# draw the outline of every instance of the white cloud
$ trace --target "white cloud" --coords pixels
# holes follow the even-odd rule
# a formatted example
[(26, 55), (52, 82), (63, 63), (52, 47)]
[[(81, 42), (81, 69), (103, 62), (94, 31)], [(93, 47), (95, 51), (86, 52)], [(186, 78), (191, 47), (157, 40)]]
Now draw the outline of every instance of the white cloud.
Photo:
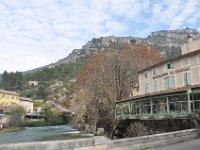
[(130, 35), (135, 36), (135, 34), (144, 36), (150, 34), (151, 31), (162, 29), (172, 29), (190, 25), (193, 27), (199, 28), (200, 18), (198, 11), (200, 7), (200, 2), (197, 0), (166, 0), (162, 1), (150, 0), (125, 0), (121, 1), (117, 0), (75, 0), (71, 1), (67, 0), (6, 0), (4, 1), (0, 1), (0, 51), (1, 55), (0, 56), (0, 73), (5, 70), (12, 71), (22, 71), (49, 64), (67, 56), (73, 49), (82, 47), (81, 46), (86, 42), (90, 40), (94, 37), (113, 35), (121, 36)]

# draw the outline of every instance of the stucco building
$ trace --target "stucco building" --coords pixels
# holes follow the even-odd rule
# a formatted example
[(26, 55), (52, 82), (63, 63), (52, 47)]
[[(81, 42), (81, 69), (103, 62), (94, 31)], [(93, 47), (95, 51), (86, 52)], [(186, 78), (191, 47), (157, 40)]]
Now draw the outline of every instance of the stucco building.
[(33, 100), (29, 98), (20, 97), (20, 94), (16, 93), (16, 92), (4, 90), (0, 90), (0, 112), (3, 113), (3, 111), (10, 108), (10, 107), (20, 105), (24, 107), (27, 113), (28, 112), (32, 112), (33, 110)]
[(15, 92), (3, 90), (0, 90), (0, 105), (2, 109), (7, 106), (18, 105), (19, 105), (20, 101), (19, 103), (19, 94)]
[(133, 93), (133, 97), (123, 100), (116, 102), (116, 118), (129, 118), (133, 119), (138, 118), (146, 118), (155, 117), (159, 118), (172, 117), (187, 117), (188, 115), (195, 114), (199, 115), (200, 109), (200, 40), (193, 40), (191, 36), (188, 35), (187, 39), (187, 43), (183, 44), (181, 48), (182, 55), (172, 58), (168, 60), (164, 60), (158, 63), (148, 67), (138, 72), (139, 76), (139, 85), (138, 90), (134, 89)]
[(20, 99), (20, 105), (23, 106), (26, 112), (26, 113), (30, 113), (33, 112), (33, 100), (29, 98), (22, 97), (18, 98)]
[[(182, 55), (171, 59), (167, 60), (161, 62), (144, 69), (139, 72), (139, 86), (140, 90), (139, 91), (139, 95), (143, 95), (149, 93), (154, 93), (162, 91), (164, 91), (172, 89), (176, 89), (188, 86), (196, 85), (200, 84), (200, 40), (191, 41), (191, 36), (188, 40), (188, 43), (183, 45), (181, 51), (182, 49)], [(193, 47), (193, 43), (195, 44)]]

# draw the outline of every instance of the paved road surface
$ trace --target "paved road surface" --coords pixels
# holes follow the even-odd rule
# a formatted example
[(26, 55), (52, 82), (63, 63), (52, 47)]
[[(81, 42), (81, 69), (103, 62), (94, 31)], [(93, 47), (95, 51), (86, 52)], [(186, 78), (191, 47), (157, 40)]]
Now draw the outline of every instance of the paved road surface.
[(180, 143), (172, 145), (171, 145), (164, 147), (152, 149), (153, 150), (200, 150), (200, 139), (196, 139), (198, 140), (187, 141), (189, 142)]

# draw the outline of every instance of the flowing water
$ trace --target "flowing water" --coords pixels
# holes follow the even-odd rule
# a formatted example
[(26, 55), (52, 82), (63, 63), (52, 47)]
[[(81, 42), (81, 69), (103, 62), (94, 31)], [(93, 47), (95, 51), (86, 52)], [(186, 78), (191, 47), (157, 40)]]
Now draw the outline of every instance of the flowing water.
[(24, 130), (11, 132), (6, 132), (0, 133), (0, 144), (11, 143), (26, 142), (39, 141), (56, 140), (61, 140), (74, 138), (81, 137), (79, 136), (74, 136), (74, 134), (69, 134), (72, 132), (76, 132), (76, 130), (66, 125), (62, 125), (64, 126), (54, 126), (36, 127), (26, 127)]

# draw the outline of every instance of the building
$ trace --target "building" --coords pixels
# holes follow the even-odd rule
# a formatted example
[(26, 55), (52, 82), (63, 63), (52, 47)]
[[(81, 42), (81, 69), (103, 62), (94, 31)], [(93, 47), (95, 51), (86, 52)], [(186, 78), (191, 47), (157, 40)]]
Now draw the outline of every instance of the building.
[(27, 119), (30, 120), (35, 121), (40, 120), (44, 120), (45, 115), (44, 117), (42, 110), (44, 110), (44, 108), (37, 108), (37, 113), (35, 110), (33, 106), (33, 100), (29, 98), (21, 97), (19, 96), (21, 95), (15, 92), (3, 90), (0, 90), (0, 122), (4, 122), (5, 125), (5, 122), (8, 122), (4, 116), (5, 116), (5, 111), (8, 110), (14, 106), (18, 106), (17, 105), (24, 107), (26, 113), (24, 117), (26, 121)]
[(3, 90), (0, 90), (0, 113), (3, 114), (4, 110), (11, 108), (9, 107), (20, 105), (24, 107), (27, 113), (28, 112), (32, 112), (33, 110), (33, 100), (29, 98), (20, 97), (20, 94), (19, 94), (15, 92)]
[(0, 90), (0, 111), (3, 112), (3, 110), (7, 107), (13, 106), (14, 105), (18, 105), (20, 104), (19, 95), (18, 93), (10, 91), (2, 90)]
[(33, 86), (38, 86), (39, 82), (37, 81), (28, 81), (28, 85)]
[(18, 98), (20, 99), (20, 105), (23, 106), (26, 112), (26, 113), (30, 113), (33, 112), (33, 100), (29, 98), (22, 97)]
[(139, 90), (134, 89), (133, 93), (133, 97), (123, 100), (116, 102), (115, 112), (116, 118), (121, 119), (138, 119), (161, 118), (181, 117), (183, 118), (187, 117), (193, 114), (199, 115), (200, 111), (200, 40), (193, 40), (191, 36), (188, 35), (187, 39), (187, 43), (183, 44), (181, 48), (182, 55), (173, 58), (168, 60), (163, 61), (148, 67), (138, 72), (139, 74)]

